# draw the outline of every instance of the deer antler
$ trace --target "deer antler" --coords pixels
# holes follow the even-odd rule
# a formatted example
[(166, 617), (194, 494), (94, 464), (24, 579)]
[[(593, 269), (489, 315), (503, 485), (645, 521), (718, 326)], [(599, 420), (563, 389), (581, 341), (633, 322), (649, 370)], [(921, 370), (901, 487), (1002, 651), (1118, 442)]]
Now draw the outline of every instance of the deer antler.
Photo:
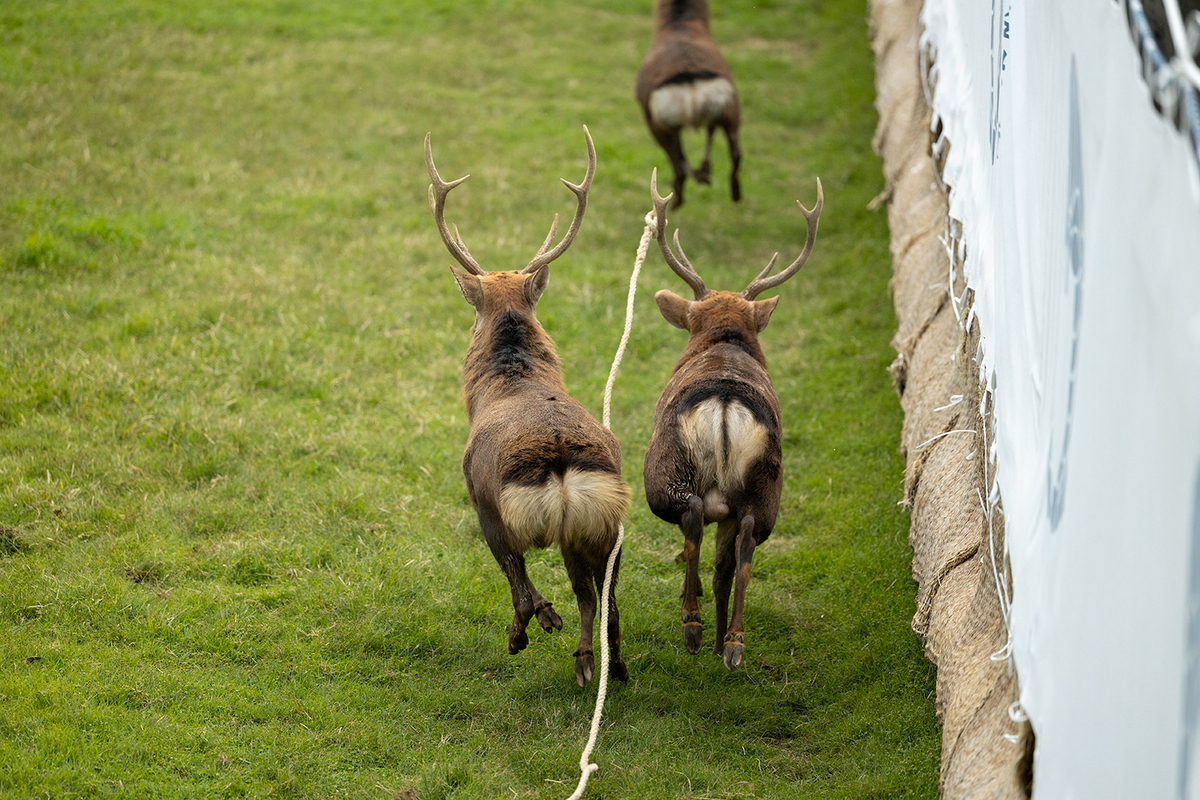
[(443, 181), (435, 168), (430, 145), (431, 136), (428, 132), (424, 142), (425, 159), (432, 182), (428, 189), (429, 200), (441, 238), (452, 256), (469, 272), (475, 275), (485, 275), (486, 271), (482, 269), (470, 254), (460, 236), (456, 224), (453, 228), (453, 236), (448, 228), (444, 218), (444, 210), (446, 197), (451, 190), (466, 180), (469, 175), (450, 182)]
[(815, 241), (820, 214), (823, 206), (823, 193), (821, 181), (817, 178), (818, 198), (814, 208), (810, 210), (804, 207), (802, 203), (797, 202), (806, 219), (807, 237), (805, 246), (801, 254), (794, 262), (781, 272), (768, 278), (768, 276), (779, 253), (774, 254), (768, 264), (741, 294), (748, 300), (752, 300), (761, 292), (775, 287), (783, 283), (793, 276), (805, 263), (811, 254)]
[(674, 244), (679, 254), (678, 259), (665, 240), (666, 222), (666, 207), (672, 197), (673, 193), (664, 198), (657, 193), (657, 168), (652, 171), (651, 187), (652, 201), (654, 206), (656, 222), (655, 234), (664, 258), (673, 271), (692, 288), (695, 300), (702, 299), (710, 294), (703, 281), (688, 261), (679, 241), (679, 233), (677, 228), (674, 235)]
[(588, 166), (583, 182), (579, 184), (573, 184), (565, 179), (559, 179), (577, 196), (577, 209), (571, 224), (563, 238), (553, 249), (546, 250), (556, 231), (558, 219), (556, 214), (549, 233), (535, 257), (521, 272), (528, 273), (536, 270), (558, 258), (568, 249), (579, 229), (587, 206), (589, 190), (596, 171), (596, 153), (590, 133), (585, 124), (584, 129), (588, 155)]

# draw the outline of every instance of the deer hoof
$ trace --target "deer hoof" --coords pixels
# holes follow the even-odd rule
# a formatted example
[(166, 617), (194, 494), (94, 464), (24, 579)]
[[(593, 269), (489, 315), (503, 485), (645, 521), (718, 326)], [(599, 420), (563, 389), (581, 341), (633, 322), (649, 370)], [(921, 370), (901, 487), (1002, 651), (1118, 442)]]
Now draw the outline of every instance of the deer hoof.
[(685, 646), (689, 654), (695, 655), (700, 652), (702, 645), (703, 626), (698, 613), (693, 612), (683, 614), (682, 630)]
[(594, 674), (594, 664), (593, 651), (590, 649), (576, 651), (575, 679), (577, 683), (580, 687), (584, 687), (587, 682), (591, 680)]
[(706, 164), (699, 169), (693, 172), (693, 177), (697, 182), (703, 185), (710, 185), (710, 166)]
[(724, 651), (724, 663), (728, 671), (734, 671), (740, 664), (742, 660), (744, 652), (744, 635), (741, 633), (731, 633), (726, 636)]
[(517, 654), (526, 648), (528, 644), (528, 636), (525, 630), (518, 630), (515, 625), (510, 629), (508, 645), (508, 651), (511, 656)]
[(539, 624), (545, 632), (549, 633), (554, 630), (561, 631), (563, 626), (562, 619), (553, 609), (551, 602), (547, 601), (535, 610), (536, 618)]
[(610, 676), (623, 682), (628, 682), (629, 674), (626, 664), (623, 660), (618, 659), (609, 662), (609, 672)]

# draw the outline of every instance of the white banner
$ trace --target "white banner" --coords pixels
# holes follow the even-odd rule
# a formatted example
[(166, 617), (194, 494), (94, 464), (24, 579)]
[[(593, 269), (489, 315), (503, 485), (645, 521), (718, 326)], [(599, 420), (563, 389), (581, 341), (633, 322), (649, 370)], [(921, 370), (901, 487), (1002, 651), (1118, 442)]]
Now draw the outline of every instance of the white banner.
[(1006, 526), (1013, 592), (1009, 624), (1024, 709), (1036, 732), (1034, 798), (1200, 798), (1200, 183), (1192, 141), (1154, 107), (1123, 4), (1100, 0), (925, 0), (926, 41), (935, 56), (932, 102), (949, 145), (944, 177), (951, 190), (951, 216), (961, 221), (966, 270), (982, 332), (981, 375), (993, 387), (996, 473)]

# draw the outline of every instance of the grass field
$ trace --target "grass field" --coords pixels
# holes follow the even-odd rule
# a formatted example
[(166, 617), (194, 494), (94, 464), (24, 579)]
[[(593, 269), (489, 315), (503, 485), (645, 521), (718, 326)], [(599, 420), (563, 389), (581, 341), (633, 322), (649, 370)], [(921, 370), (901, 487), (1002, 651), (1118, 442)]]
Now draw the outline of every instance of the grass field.
[[(578, 182), (585, 166), (582, 124), (593, 132), (600, 162), (587, 217), (571, 251), (554, 265), (538, 316), (558, 344), (570, 391), (596, 413), (620, 331), (628, 273), (647, 209), (650, 168), (668, 169), (632, 98), (633, 75), (650, 38), (650, 2), (203, 1), (0, 2), (0, 583), (0, 795), (7, 797), (160, 797), (565, 798), (574, 787), (596, 690), (572, 680), (578, 617), (558, 552), (530, 553), (531, 576), (564, 616), (565, 631), (548, 636), (533, 626), (527, 651), (507, 656), (508, 587), (481, 538), (458, 468), (467, 428), (458, 385), (472, 314), (455, 287), (427, 203), (421, 140), (430, 130), (442, 176), (473, 175), (450, 199), (448, 213), (485, 269), (523, 267), (555, 214), (575, 207), (559, 176)], [(819, 174), (827, 199), (814, 258), (788, 285), (763, 342), (784, 410), (786, 481), (779, 525), (754, 558), (744, 667), (732, 675), (710, 654), (688, 657), (679, 635), (680, 535), (645, 508), (640, 469), (656, 397), (685, 341), (654, 309), (653, 290), (686, 290), (653, 250), (642, 277), (632, 343), (617, 384), (612, 413), (634, 495), (619, 593), (631, 681), (610, 691), (590, 798), (933, 798), (939, 761), (933, 673), (908, 625), (914, 606), (897, 440), (901, 415), (887, 375), (892, 318), (885, 215), (865, 209), (883, 182), (868, 143), (876, 123), (863, 0), (717, 2), (713, 27), (734, 70), (743, 103), (743, 203), (728, 201), (726, 151), (716, 148), (713, 188), (689, 186), (688, 204), (670, 216), (709, 287), (741, 289), (776, 250), (789, 262), (804, 242), (797, 197), (811, 206)], [(711, 575), (711, 529), (701, 562)], [(711, 638), (711, 596), (701, 606)]]

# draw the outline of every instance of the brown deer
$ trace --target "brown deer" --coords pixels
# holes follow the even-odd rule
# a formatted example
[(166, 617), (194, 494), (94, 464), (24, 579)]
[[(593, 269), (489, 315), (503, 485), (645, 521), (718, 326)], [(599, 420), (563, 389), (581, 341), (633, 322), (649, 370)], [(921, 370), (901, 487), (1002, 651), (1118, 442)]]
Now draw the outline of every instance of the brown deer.
[[(682, 634), (688, 653), (699, 653), (703, 633), (696, 596), (700, 595), (699, 552), (704, 524), (717, 522), (713, 587), (716, 621), (713, 655), (722, 655), (728, 670), (739, 666), (744, 652), (743, 610), (754, 549), (771, 535), (779, 507), (782, 485), (781, 411), (758, 337), (768, 323), (779, 297), (755, 301), (757, 294), (782, 284), (802, 267), (812, 252), (824, 198), (819, 179), (817, 204), (811, 212), (800, 205), (807, 224), (807, 241), (801, 254), (790, 266), (771, 277), (776, 255), (742, 293), (709, 290), (687, 260), (675, 232), (675, 255), (665, 239), (667, 198), (658, 196), (655, 170), (651, 183), (658, 243), (668, 266), (694, 290), (692, 302), (664, 289), (654, 297), (666, 321), (689, 332), (689, 341), (657, 403), (652, 437), (645, 454), (644, 479), (648, 505), (657, 516), (680, 527), (684, 537), (685, 576), (682, 593)], [(731, 620), (727, 620), (731, 585), (735, 588)]]
[[(482, 269), (468, 251), (456, 228), (448, 230), (443, 214), (447, 193), (470, 176), (446, 183), (439, 177), (432, 156), (429, 135), (425, 140), (425, 156), (430, 179), (429, 198), (441, 239), (465, 272), (451, 267), (457, 285), (476, 313), (464, 366), (463, 392), (470, 428), (462, 465), (468, 492), (487, 543), (510, 584), (515, 615), (507, 637), (509, 654), (516, 654), (528, 646), (527, 625), (534, 616), (545, 631), (562, 630), (562, 620), (526, 575), (525, 551), (558, 544), (581, 613), (581, 636), (575, 655), (575, 678), (581, 687), (594, 676), (593, 623), (597, 608), (595, 587), (601, 588), (607, 561), (629, 502), (630, 488), (621, 480), (619, 443), (567, 391), (553, 342), (535, 317), (535, 307), (548, 282), (548, 265), (567, 250), (581, 225), (596, 167), (595, 147), (585, 126), (589, 165), (582, 185), (562, 181), (577, 196), (577, 211), (563, 239), (551, 249), (559, 217), (532, 261), (521, 270), (488, 272)], [(617, 558), (608, 610), (611, 676), (624, 680), (629, 676), (621, 656), (619, 618), (615, 597)]]
[[(655, 39), (637, 74), (636, 95), (651, 133), (670, 158), (674, 173), (673, 208), (684, 204), (684, 181), (689, 174), (700, 184), (709, 184), (713, 132), (719, 126), (724, 132), (728, 142), (732, 164), (730, 184), (732, 199), (738, 201), (741, 195), (738, 173), (741, 157), (738, 139), (740, 112), (737, 94), (730, 69), (710, 33), (708, 0), (657, 0), (655, 8)], [(683, 127), (706, 128), (705, 155), (699, 169), (693, 169), (685, 158), (681, 135)]]

